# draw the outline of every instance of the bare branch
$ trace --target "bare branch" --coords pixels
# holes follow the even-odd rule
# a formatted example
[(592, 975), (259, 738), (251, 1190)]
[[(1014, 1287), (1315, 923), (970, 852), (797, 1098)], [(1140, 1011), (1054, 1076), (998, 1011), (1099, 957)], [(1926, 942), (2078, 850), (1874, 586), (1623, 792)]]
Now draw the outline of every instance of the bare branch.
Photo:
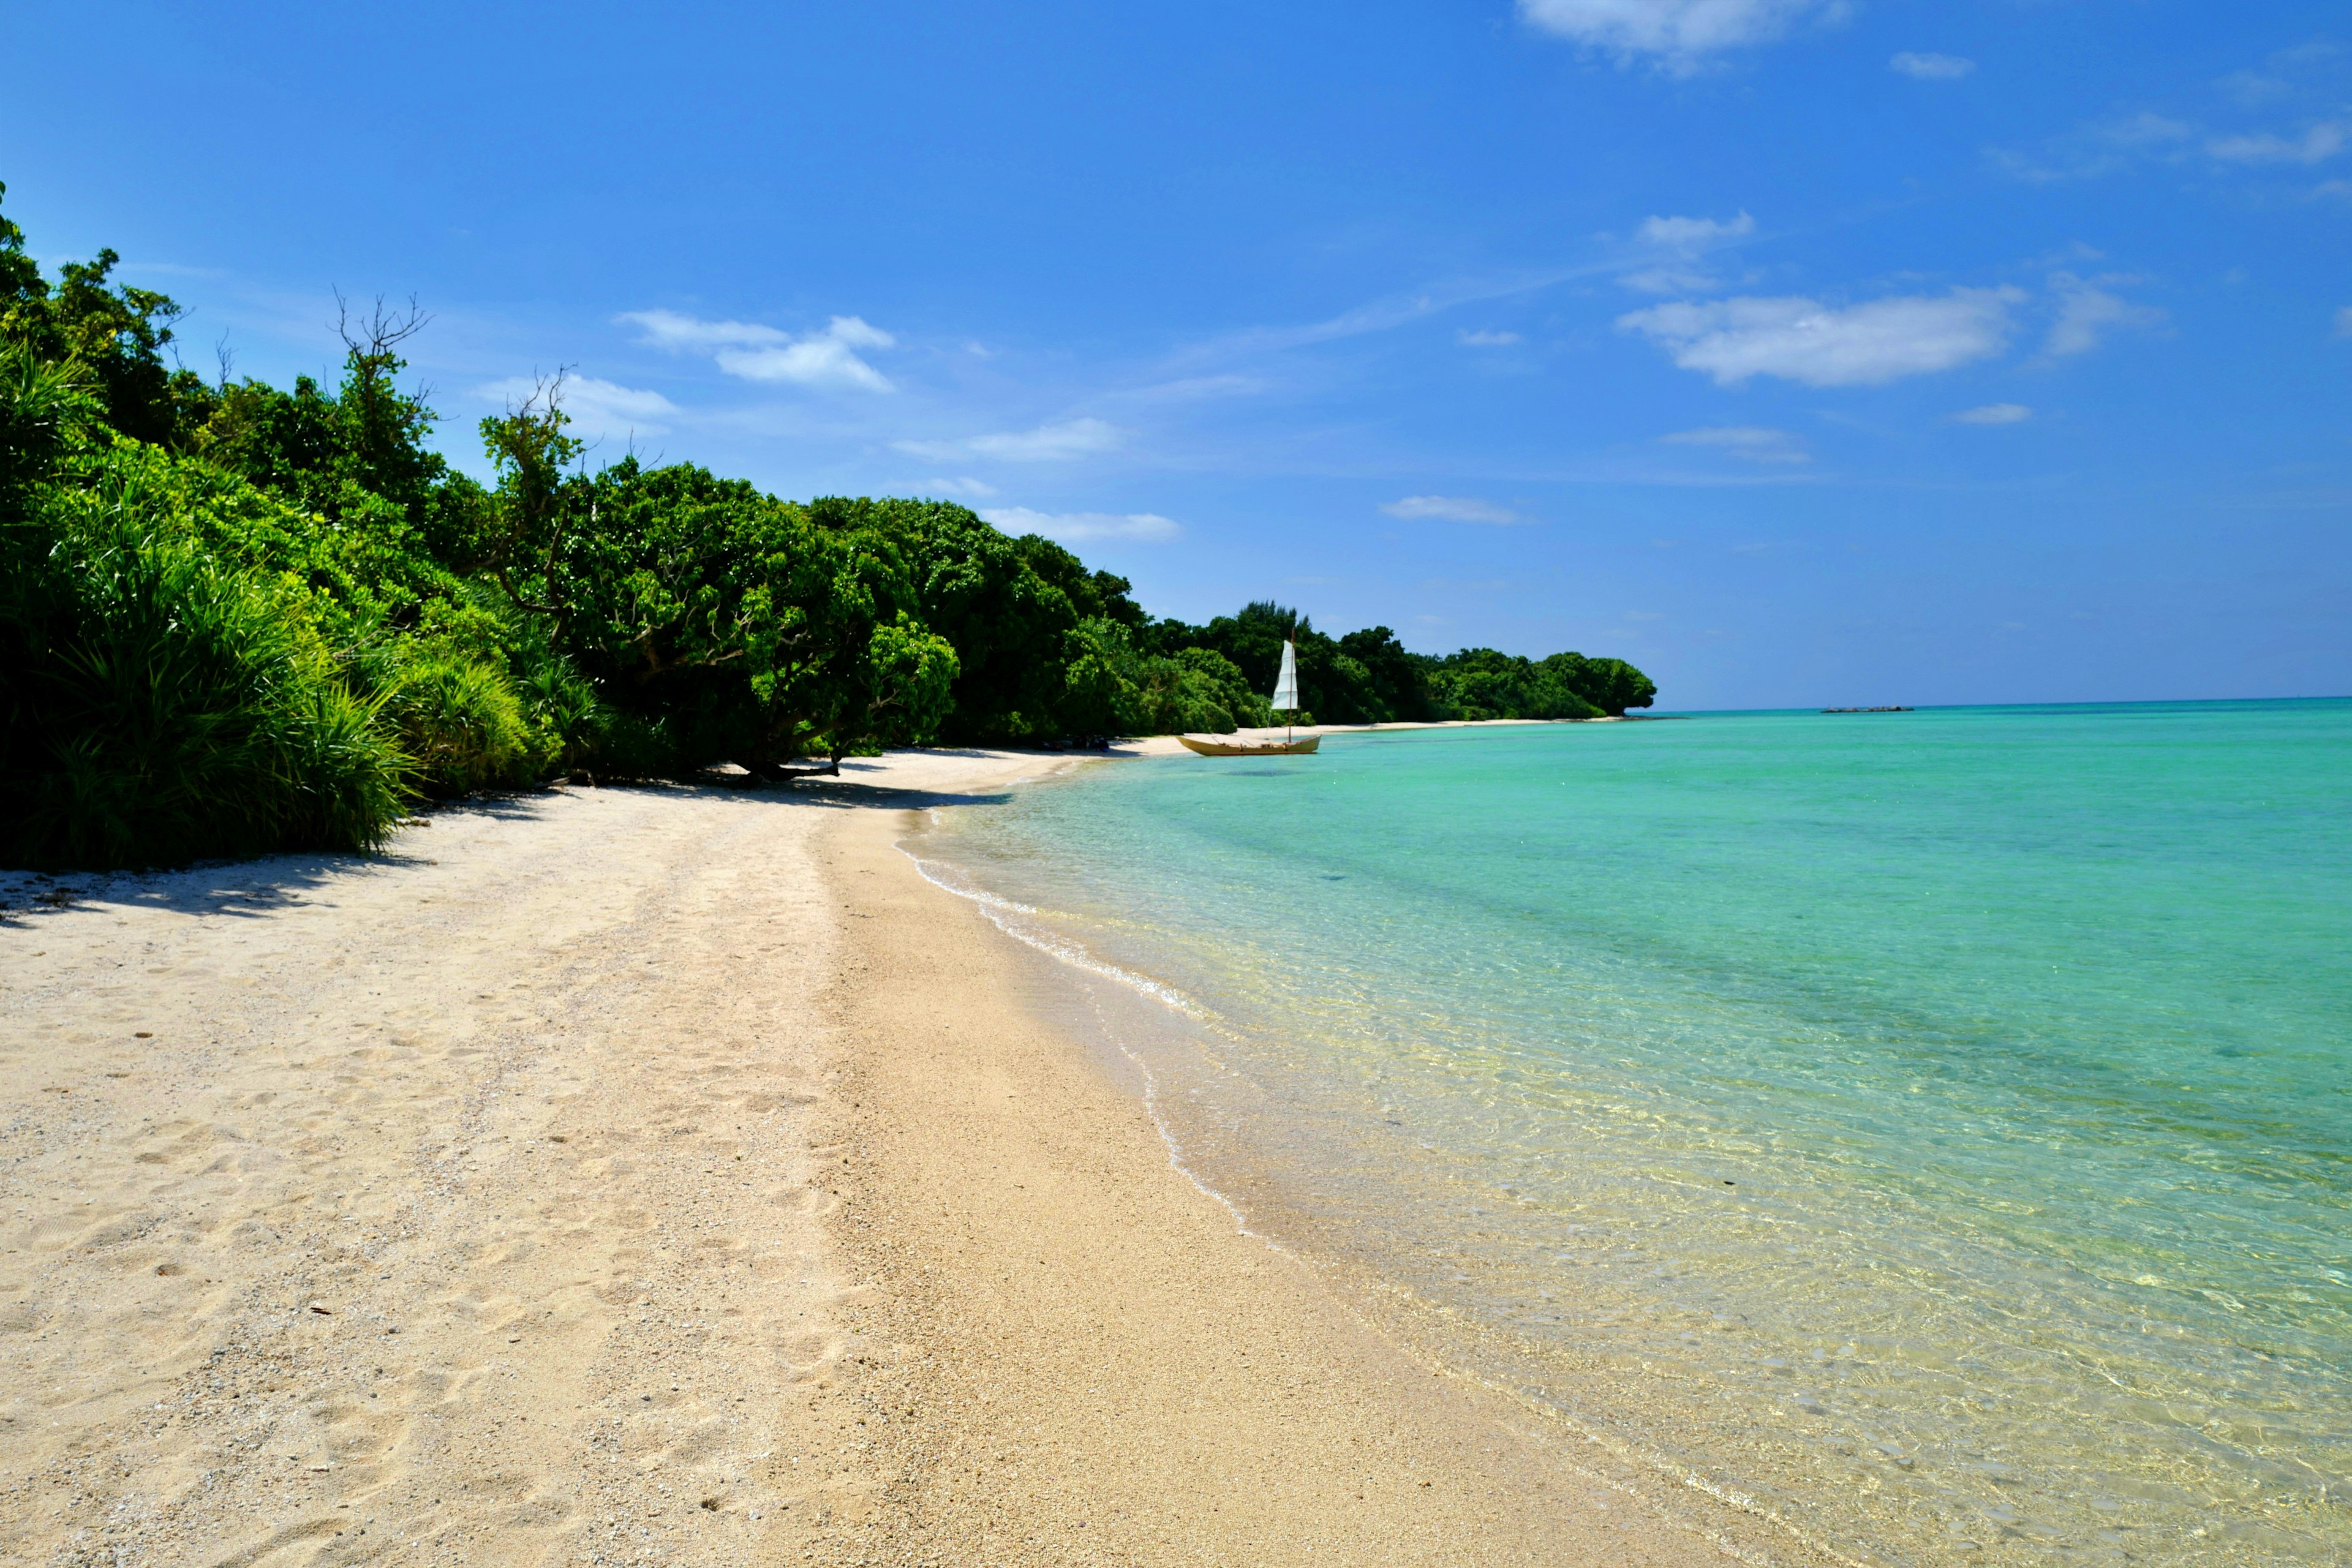
[(428, 325), (433, 318), (422, 310), (416, 296), (411, 295), (404, 313), (388, 306), (383, 296), (377, 295), (367, 316), (355, 319), (350, 302), (338, 289), (334, 290), (339, 309), (335, 330), (349, 353), (365, 357), (382, 357)]

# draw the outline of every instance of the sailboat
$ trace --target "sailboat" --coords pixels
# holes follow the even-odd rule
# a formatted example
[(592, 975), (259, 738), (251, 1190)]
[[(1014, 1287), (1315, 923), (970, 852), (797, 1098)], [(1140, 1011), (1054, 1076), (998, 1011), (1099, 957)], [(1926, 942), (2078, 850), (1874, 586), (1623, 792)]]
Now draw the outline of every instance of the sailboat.
[(1319, 744), (1319, 735), (1293, 739), (1290, 721), (1298, 708), (1295, 643), (1286, 638), (1271, 706), (1286, 714), (1285, 736), (1279, 742), (1269, 738), (1262, 742), (1240, 740), (1229, 741), (1180, 735), (1181, 743), (1195, 753), (1210, 756), (1253, 756), (1315, 753)]

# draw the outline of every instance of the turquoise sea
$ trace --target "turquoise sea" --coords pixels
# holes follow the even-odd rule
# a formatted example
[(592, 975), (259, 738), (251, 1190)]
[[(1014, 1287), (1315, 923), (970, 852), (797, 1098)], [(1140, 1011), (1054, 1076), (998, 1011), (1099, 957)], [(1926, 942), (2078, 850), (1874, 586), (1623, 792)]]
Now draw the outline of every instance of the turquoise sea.
[(2308, 1563), (2352, 1561), (2352, 700), (1771, 714), (1332, 736), (1312, 758), (1111, 762), (939, 814), (908, 851), (1024, 938), (1067, 959), (1071, 1013), (1148, 1091), (1181, 1163), (1254, 1230), (1329, 1274), (1394, 1334), (1517, 1398), (1669, 1509), (1696, 1485), (1856, 1562)]

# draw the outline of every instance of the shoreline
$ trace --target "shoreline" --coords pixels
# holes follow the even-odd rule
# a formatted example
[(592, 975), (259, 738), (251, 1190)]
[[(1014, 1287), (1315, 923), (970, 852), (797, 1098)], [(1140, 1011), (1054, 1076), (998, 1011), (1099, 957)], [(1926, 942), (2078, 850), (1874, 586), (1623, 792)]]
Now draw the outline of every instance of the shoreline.
[(936, 751), (847, 761), (842, 780), (776, 793), (687, 787), (583, 789), (444, 806), (380, 857), (287, 857), (168, 873), (0, 879), (0, 1423), (15, 1461), (0, 1475), (0, 1555), (37, 1562), (115, 1551), (125, 1561), (866, 1562), (875, 1555), (1002, 1563), (1694, 1563), (1762, 1539), (1727, 1510), (1721, 1531), (1673, 1522), (1579, 1436), (1384, 1340), (1316, 1268), (1251, 1237), (1176, 1164), (1138, 1092), (1041, 1005), (1065, 979), (896, 847), (929, 805), (987, 797), (1087, 757)]
[[(1597, 724), (1647, 721), (1633, 715), (1606, 715), (1591, 719), (1390, 721), (1371, 724), (1328, 724), (1244, 728), (1213, 737), (1263, 741), (1285, 735), (1320, 736), (1471, 728)], [(1187, 754), (1177, 735), (1130, 737), (1114, 742), (1105, 756), (1137, 757)]]
[(1310, 1561), (1684, 1563), (1808, 1559), (1806, 1547), (1758, 1518), (1678, 1485), (1670, 1506), (1653, 1495), (1659, 1475), (1501, 1390), (1481, 1386), (1378, 1331), (1339, 1275), (1245, 1230), (1235, 1209), (1185, 1169), (1108, 1042), (1084, 1040), (1054, 1019), (1069, 980), (1059, 963), (994, 927), (975, 900), (936, 884), (901, 842), (925, 826), (912, 811), (851, 814), (832, 825), (822, 857), (829, 886), (852, 919), (845, 977), (859, 987), (845, 1058), (845, 1142), (862, 1171), (832, 1226), (844, 1255), (873, 1286), (848, 1320), (879, 1362), (867, 1372), (868, 1433), (887, 1458), (885, 1515), (868, 1521), (872, 1543), (950, 1562), (1305, 1563)]

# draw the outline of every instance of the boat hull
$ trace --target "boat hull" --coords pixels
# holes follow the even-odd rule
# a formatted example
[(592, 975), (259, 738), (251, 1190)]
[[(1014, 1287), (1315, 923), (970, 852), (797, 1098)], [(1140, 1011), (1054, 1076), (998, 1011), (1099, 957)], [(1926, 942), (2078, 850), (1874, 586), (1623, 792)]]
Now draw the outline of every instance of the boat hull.
[(1320, 736), (1307, 736), (1286, 742), (1228, 742), (1181, 735), (1177, 738), (1186, 748), (1200, 755), (1233, 757), (1297, 754), (1312, 754), (1318, 750)]

